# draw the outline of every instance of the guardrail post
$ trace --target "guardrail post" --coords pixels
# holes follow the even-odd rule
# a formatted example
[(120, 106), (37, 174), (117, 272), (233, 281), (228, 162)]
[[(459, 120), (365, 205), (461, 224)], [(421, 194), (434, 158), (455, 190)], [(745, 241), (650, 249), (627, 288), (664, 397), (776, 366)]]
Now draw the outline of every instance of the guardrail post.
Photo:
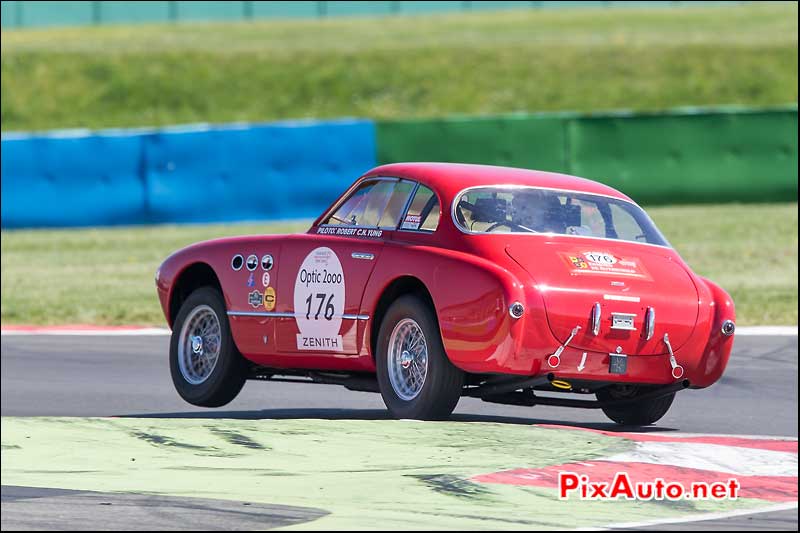
[(178, 6), (176, 0), (172, 0), (168, 2), (168, 20), (173, 23), (177, 22), (178, 18)]
[(92, 1), (92, 21), (93, 25), (100, 25), (102, 22), (102, 11), (101, 13), (102, 7), (101, 2), (97, 0)]

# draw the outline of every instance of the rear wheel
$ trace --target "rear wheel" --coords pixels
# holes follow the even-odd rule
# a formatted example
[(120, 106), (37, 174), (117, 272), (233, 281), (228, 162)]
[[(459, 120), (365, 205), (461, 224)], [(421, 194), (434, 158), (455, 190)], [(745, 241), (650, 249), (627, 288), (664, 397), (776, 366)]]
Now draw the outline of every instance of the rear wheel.
[(222, 295), (213, 287), (202, 287), (191, 293), (181, 306), (174, 324), (170, 344), (170, 367), (173, 383), (180, 396), (190, 404), (206, 407), (218, 407), (226, 404), (235, 398), (245, 383), (247, 375), (247, 363), (234, 345)]
[[(618, 424), (636, 426), (650, 425), (661, 419), (668, 411), (675, 397), (675, 392), (655, 399), (636, 400), (619, 406), (601, 408), (607, 417)], [(638, 396), (645, 393), (648, 389), (633, 385), (614, 385), (601, 390), (596, 393), (597, 399), (602, 402), (636, 398)]]
[(446, 356), (433, 312), (422, 300), (412, 295), (405, 295), (397, 299), (388, 309), (381, 323), (377, 344), (376, 361), (378, 382), (384, 402), (393, 416), (400, 418), (427, 420), (440, 420), (449, 417), (459, 400), (464, 382), (464, 374), (452, 364)]

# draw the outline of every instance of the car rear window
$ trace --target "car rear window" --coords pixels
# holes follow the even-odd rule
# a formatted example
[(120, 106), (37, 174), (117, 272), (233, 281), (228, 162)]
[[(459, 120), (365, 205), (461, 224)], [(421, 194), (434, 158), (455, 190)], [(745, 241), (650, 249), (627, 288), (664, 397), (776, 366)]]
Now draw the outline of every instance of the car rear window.
[(457, 197), (454, 208), (455, 222), (463, 230), (473, 233), (541, 233), (623, 240), (665, 246), (670, 246), (644, 211), (633, 203), (615, 198), (578, 192), (514, 186), (477, 187), (463, 192)]

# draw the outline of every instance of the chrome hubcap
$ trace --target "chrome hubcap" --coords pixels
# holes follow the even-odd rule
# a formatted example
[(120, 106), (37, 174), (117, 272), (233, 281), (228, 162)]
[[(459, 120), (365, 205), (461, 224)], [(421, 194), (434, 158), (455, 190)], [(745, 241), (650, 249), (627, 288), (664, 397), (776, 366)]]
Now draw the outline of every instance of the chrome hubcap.
[(391, 385), (396, 395), (404, 401), (410, 401), (418, 396), (424, 385), (428, 369), (428, 351), (425, 337), (418, 323), (412, 319), (408, 318), (402, 320), (395, 326), (389, 339), (388, 360), (388, 372)]
[(202, 337), (198, 336), (193, 336), (191, 340), (192, 340), (192, 351), (194, 354), (198, 354), (202, 355), (203, 344)]
[(191, 311), (184, 322), (180, 332), (178, 346), (178, 365), (183, 378), (192, 385), (198, 385), (206, 381), (213, 371), (218, 361), (221, 343), (221, 330), (218, 316), (210, 306), (201, 305)]
[(403, 369), (408, 369), (411, 365), (413, 358), (409, 351), (405, 350), (401, 353), (400, 362), (400, 363)]

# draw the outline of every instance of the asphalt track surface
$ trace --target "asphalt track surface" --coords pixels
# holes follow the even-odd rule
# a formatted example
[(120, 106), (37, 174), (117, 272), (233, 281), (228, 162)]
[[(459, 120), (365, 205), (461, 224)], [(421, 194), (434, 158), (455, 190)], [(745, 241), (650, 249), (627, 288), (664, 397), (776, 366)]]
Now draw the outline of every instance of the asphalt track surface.
[[(196, 408), (186, 403), (177, 395), (171, 382), (167, 358), (169, 337), (3, 336), (1, 351), (2, 381), (1, 385), (2, 416), (111, 416), (185, 418), (275, 418), (388, 419), (380, 394), (347, 391), (340, 386), (260, 382), (248, 382), (238, 397), (225, 407), (217, 409)], [(728, 368), (720, 381), (708, 389), (680, 391), (667, 415), (648, 431), (678, 431), (690, 433), (736, 434), (797, 437), (798, 431), (798, 341), (797, 336), (737, 337)], [(546, 406), (520, 407), (489, 404), (476, 399), (462, 398), (452, 419), (461, 420), (530, 424), (535, 423), (562, 424), (612, 430), (618, 428), (599, 411)]]
[[(2, 416), (106, 416), (160, 418), (201, 418), (379, 420), (388, 418), (379, 394), (352, 392), (338, 386), (249, 382), (235, 401), (221, 409), (194, 408), (179, 398), (170, 381), (167, 357), (168, 337), (3, 336), (1, 355)], [(656, 432), (707, 433), (797, 437), (798, 422), (797, 373), (798, 345), (797, 336), (737, 337), (729, 366), (721, 381), (708, 389), (679, 392), (669, 413), (656, 425), (642, 431)], [(302, 523), (324, 514), (322, 510), (196, 499), (112, 494), (3, 486), (3, 528), (69, 529), (96, 522), (108, 506), (117, 510), (115, 522), (103, 522), (109, 530), (139, 524), (148, 529), (192, 528), (199, 508), (208, 515), (203, 528), (243, 529), (273, 527)], [(619, 429), (599, 411), (540, 406), (531, 408), (496, 405), (465, 398), (460, 402), (452, 419), (458, 421), (496, 422), (510, 424), (560, 424), (607, 430)], [(797, 530), (798, 517), (796, 509), (693, 523), (661, 525), (657, 529), (776, 529)], [(180, 520), (184, 513), (192, 520)]]

